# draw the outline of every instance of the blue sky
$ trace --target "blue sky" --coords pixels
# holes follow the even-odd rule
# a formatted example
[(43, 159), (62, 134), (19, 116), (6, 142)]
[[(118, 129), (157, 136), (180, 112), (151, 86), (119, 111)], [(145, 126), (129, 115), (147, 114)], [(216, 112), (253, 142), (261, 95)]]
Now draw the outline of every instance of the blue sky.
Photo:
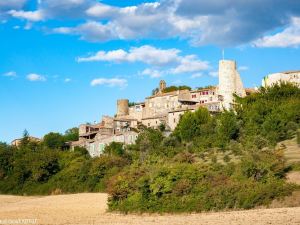
[(40, 137), (51, 131), (62, 132), (81, 123), (99, 121), (102, 115), (115, 115), (117, 98), (128, 98), (132, 101), (142, 101), (157, 86), (160, 79), (165, 79), (169, 85), (188, 85), (194, 88), (218, 83), (216, 73), (219, 60), (222, 56), (222, 49), (225, 49), (225, 59), (236, 59), (245, 87), (259, 86), (263, 77), (270, 73), (288, 70), (300, 70), (300, 2), (293, 0), (267, 0), (263, 1), (213, 0), (209, 1), (199, 0), (126, 1), (66, 0), (42, 0), (38, 1), (20, 0), (0, 0), (0, 141), (8, 142), (21, 136), (25, 128), (31, 135)]

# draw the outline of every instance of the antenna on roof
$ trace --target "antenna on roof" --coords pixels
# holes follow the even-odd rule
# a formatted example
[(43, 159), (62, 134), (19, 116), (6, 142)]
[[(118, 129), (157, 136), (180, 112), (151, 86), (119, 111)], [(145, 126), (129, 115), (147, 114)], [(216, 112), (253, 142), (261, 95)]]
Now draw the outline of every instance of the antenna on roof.
[(222, 52), (222, 58), (224, 61), (225, 55), (225, 51), (223, 47)]

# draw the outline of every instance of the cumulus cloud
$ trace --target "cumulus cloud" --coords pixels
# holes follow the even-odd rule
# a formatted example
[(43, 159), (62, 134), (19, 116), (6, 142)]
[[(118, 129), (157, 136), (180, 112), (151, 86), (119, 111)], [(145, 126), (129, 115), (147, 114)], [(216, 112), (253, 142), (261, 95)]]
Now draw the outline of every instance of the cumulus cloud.
[(114, 39), (118, 39), (117, 35), (114, 31), (109, 25), (104, 25), (100, 23), (94, 21), (90, 21), (75, 27), (64, 27), (54, 28), (52, 31), (55, 33), (67, 34), (76, 35), (80, 35), (82, 40), (87, 40), (92, 42), (103, 41), (108, 41)]
[(209, 68), (209, 66), (208, 62), (204, 61), (201, 61), (197, 59), (197, 56), (193, 55), (187, 55), (189, 56), (182, 57), (178, 66), (171, 71), (176, 74), (185, 73), (195, 72), (205, 70)]
[(281, 47), (279, 48), (288, 47), (299, 47), (300, 45), (300, 17), (294, 17), (290, 26), (289, 26), (281, 32), (277, 33), (273, 35), (269, 35), (259, 39), (258, 40), (254, 42), (254, 45), (258, 47)]
[(120, 63), (126, 62), (127, 63), (134, 63), (139, 62), (147, 64), (152, 66), (156, 68), (163, 68), (169, 71), (160, 71), (156, 69), (145, 69), (142, 73), (142, 75), (148, 75), (153, 78), (162, 76), (162, 74), (171, 73), (175, 74), (190, 73), (205, 70), (209, 68), (209, 63), (205, 61), (202, 61), (195, 55), (180, 56), (181, 50), (173, 48), (171, 49), (162, 49), (147, 45), (145, 45), (137, 48), (132, 48), (128, 51), (121, 49), (109, 51), (100, 51), (95, 54), (91, 55), (87, 57), (81, 57), (77, 58), (77, 62), (85, 62), (102, 61)]
[(105, 78), (98, 78), (91, 81), (91, 86), (95, 86), (104, 85), (111, 87), (116, 87), (125, 88), (128, 84), (127, 80), (126, 79), (114, 78), (109, 79)]
[(0, 11), (3, 11), (13, 9), (19, 9), (23, 7), (27, 1), (28, 0), (1, 0), (0, 3)]
[(33, 73), (29, 74), (28, 74), (26, 78), (27, 78), (27, 80), (35, 82), (36, 81), (46, 81), (46, 78), (42, 75), (37, 74)]
[(145, 68), (144, 72), (143, 70), (141, 74), (144, 75), (150, 76), (152, 78), (157, 78), (162, 77), (164, 72), (162, 71), (155, 70), (147, 68), (146, 70)]
[(79, 62), (101, 61), (114, 62), (128, 62), (132, 63), (137, 62), (142, 62), (151, 65), (157, 66), (161, 66), (168, 65), (176, 63), (180, 61), (180, 57), (179, 56), (180, 50), (176, 49), (166, 49), (166, 50), (153, 47), (154, 46), (145, 45), (137, 48), (131, 48), (128, 52), (122, 49), (115, 50), (106, 52), (104, 51), (99, 51), (94, 55), (86, 57), (80, 57), (76, 60)]
[(40, 21), (44, 19), (45, 17), (44, 12), (42, 10), (32, 11), (27, 11), (19, 10), (21, 11), (12, 10), (8, 12), (11, 16), (21, 19), (23, 19), (34, 22)]
[[(189, 40), (193, 45), (202, 45), (211, 44), (221, 46), (234, 46), (251, 43), (255, 40), (260, 40), (256, 43), (258, 47), (281, 46), (298, 46), (298, 31), (291, 21), (292, 17), (296, 18), (300, 16), (300, 5), (298, 1), (294, 0), (255, 0), (251, 1), (231, 0), (164, 0), (124, 7), (113, 6), (96, 0), (42, 0), (35, 11), (23, 11), (22, 8), (6, 8), (11, 10), (10, 14), (16, 18), (25, 19), (32, 22), (50, 19), (55, 19), (61, 21), (74, 19), (76, 25), (69, 27), (63, 26), (59, 26), (55, 28), (50, 28), (53, 32), (62, 34), (77, 35), (83, 40), (95, 42), (103, 42), (113, 40), (137, 40), (145, 38), (155, 39), (172, 38), (176, 37)], [(2, 2), (14, 2), (10, 7), (22, 6), (26, 0), (11, 0), (9, 1), (1, 1), (0, 5), (10, 5)], [(288, 26), (284, 33), (280, 33), (270, 36), (270, 32), (281, 29)], [(289, 40), (292, 44), (288, 45)], [(287, 37), (288, 41), (283, 38)]]

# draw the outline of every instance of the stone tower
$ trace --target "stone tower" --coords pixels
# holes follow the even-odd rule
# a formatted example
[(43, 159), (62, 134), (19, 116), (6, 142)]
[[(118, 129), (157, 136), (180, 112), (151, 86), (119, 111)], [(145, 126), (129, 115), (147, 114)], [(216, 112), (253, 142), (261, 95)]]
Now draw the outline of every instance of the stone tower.
[(159, 84), (159, 91), (161, 94), (166, 87), (166, 82), (163, 80), (161, 80)]
[(129, 115), (129, 100), (127, 99), (120, 99), (118, 100), (117, 101), (117, 117), (120, 117)]
[(231, 60), (220, 60), (219, 63), (219, 93), (223, 98), (222, 105), (226, 110), (230, 109), (234, 100), (233, 94), (237, 94), (238, 96), (243, 97), (246, 95), (240, 76), (236, 68), (236, 62)]

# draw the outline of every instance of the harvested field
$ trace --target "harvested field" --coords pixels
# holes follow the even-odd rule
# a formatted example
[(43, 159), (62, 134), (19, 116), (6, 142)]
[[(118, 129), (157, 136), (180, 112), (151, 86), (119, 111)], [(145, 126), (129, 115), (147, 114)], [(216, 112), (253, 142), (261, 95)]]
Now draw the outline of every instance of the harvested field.
[(154, 224), (167, 225), (177, 225), (181, 224), (188, 225), (215, 225), (217, 224), (226, 225), (230, 224), (235, 225), (239, 224), (248, 225), (256, 225), (271, 224), (300, 225), (300, 207), (286, 208), (259, 209), (243, 211), (219, 212), (193, 214), (165, 215), (126, 215), (115, 213), (110, 213), (106, 212), (107, 208), (107, 194), (84, 193), (82, 194), (62, 195), (39, 197), (28, 197), (0, 195), (0, 225), (6, 220), (12, 222), (17, 222), (17, 219), (36, 219), (36, 224), (113, 224), (122, 225), (126, 224), (139, 225), (150, 225)]

